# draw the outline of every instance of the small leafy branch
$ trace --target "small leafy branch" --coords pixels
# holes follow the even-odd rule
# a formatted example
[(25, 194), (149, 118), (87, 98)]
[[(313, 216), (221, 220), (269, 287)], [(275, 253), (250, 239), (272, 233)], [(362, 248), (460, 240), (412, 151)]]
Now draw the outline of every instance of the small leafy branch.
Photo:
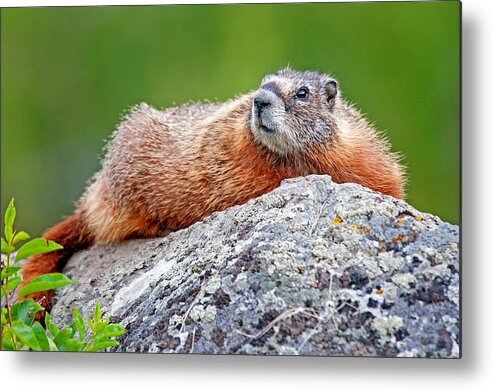
[[(114, 338), (124, 333), (124, 327), (120, 324), (110, 324), (108, 316), (102, 319), (100, 305), (97, 301), (92, 318), (86, 317), (87, 328), (80, 313), (76, 308), (72, 308), (73, 322), (66, 328), (60, 329), (52, 322), (49, 313), (45, 314), (45, 329), (35, 318), (36, 313), (45, 310), (40, 304), (29, 298), (17, 303), (12, 302), (14, 291), (23, 281), (18, 264), (22, 260), (33, 255), (50, 252), (64, 247), (52, 241), (48, 241), (42, 238), (35, 238), (22, 245), (14, 256), (17, 244), (30, 238), (25, 231), (16, 232), (13, 228), (16, 212), (13, 198), (7, 208), (5, 215), (4, 237), (1, 238), (1, 250), (2, 254), (1, 269), (1, 297), (2, 301), (1, 316), (1, 350), (65, 351), (79, 351), (96, 352), (119, 344)], [(74, 282), (61, 273), (52, 273), (40, 276), (32, 280), (23, 286), (17, 294), (20, 297), (37, 292), (55, 289)]]

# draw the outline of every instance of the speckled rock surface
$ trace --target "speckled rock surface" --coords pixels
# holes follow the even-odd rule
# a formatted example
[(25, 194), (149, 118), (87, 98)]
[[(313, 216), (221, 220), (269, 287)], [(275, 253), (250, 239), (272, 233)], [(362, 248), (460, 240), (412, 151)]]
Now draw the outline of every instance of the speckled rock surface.
[(71, 306), (79, 307), (84, 315), (90, 315), (97, 298), (112, 320), (124, 323), (127, 330), (115, 351), (177, 353), (319, 355), (346, 356), (459, 357), (459, 231), (457, 226), (442, 222), (439, 218), (416, 210), (403, 201), (381, 195), (355, 184), (334, 184), (327, 175), (286, 180), (276, 191), (244, 204), (213, 215), (204, 221), (164, 238), (145, 240), (134, 240), (111, 246), (96, 246), (71, 258), (64, 272), (79, 283), (60, 289), (52, 314), (56, 322), (67, 323)]

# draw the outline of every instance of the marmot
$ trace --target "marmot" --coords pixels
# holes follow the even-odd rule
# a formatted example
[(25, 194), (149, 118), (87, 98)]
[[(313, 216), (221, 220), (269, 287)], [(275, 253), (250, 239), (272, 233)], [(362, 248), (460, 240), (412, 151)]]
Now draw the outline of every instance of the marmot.
[[(312, 174), (329, 174), (336, 183), (354, 182), (397, 198), (403, 197), (404, 173), (396, 155), (390, 152), (388, 142), (378, 135), (362, 115), (341, 98), (337, 81), (330, 76), (309, 71), (301, 72), (285, 69), (264, 77), (258, 90), (223, 103), (192, 104), (160, 111), (145, 104), (137, 105), (121, 124), (108, 144), (101, 170), (96, 174), (79, 201), (74, 214), (45, 233), (43, 237), (63, 245), (64, 249), (31, 257), (22, 269), (25, 282), (45, 273), (59, 272), (70, 255), (96, 242), (111, 243), (135, 237), (156, 237), (189, 226), (213, 213), (245, 202), (268, 192), (279, 186), (283, 179)], [(49, 310), (51, 305), (52, 291), (30, 295)]]

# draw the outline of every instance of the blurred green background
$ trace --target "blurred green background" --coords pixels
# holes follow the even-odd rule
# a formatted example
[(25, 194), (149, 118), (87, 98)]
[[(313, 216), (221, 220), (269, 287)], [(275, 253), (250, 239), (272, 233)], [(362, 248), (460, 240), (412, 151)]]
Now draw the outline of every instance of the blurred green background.
[(459, 2), (437, 2), (244, 5), (159, 6), (2, 9), (1, 86), (1, 203), (3, 212), (11, 196), (15, 197), (18, 210), (17, 226), (36, 235), (71, 213), (88, 180), (98, 170), (103, 146), (126, 110), (136, 103), (144, 101), (161, 108), (193, 100), (224, 100), (256, 88), (264, 74), (288, 65), (301, 70), (310, 69), (333, 74), (340, 82), (344, 97), (352, 102), (390, 138), (394, 150), (402, 153), (409, 172), (407, 201), (420, 210), (435, 214), (452, 223), (459, 223)]

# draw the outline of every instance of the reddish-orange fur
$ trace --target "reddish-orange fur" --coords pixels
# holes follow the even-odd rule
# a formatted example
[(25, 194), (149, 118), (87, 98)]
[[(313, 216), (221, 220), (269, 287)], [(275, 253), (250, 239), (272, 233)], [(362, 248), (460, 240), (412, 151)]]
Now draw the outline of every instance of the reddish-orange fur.
[[(61, 272), (66, 261), (73, 253), (86, 247), (92, 243), (91, 235), (87, 231), (82, 222), (80, 214), (80, 211), (47, 231), (43, 236), (46, 240), (52, 240), (62, 245), (65, 248), (52, 252), (33, 256), (28, 259), (21, 272), (24, 279), (23, 285), (38, 276), (49, 273)], [(50, 311), (53, 294), (52, 290), (31, 294), (24, 298), (32, 298), (43, 306), (46, 310)]]

